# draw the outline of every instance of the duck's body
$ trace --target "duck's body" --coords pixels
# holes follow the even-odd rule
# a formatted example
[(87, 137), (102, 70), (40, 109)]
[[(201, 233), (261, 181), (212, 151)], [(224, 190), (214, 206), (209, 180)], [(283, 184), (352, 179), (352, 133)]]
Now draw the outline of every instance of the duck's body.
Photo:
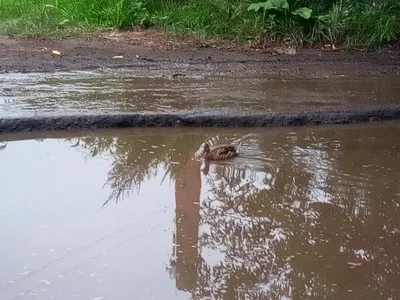
[(219, 146), (211, 148), (209, 144), (205, 142), (204, 146), (203, 153), (205, 159), (208, 160), (214, 161), (225, 160), (235, 157), (238, 153), (236, 147), (231, 145), (221, 146)]

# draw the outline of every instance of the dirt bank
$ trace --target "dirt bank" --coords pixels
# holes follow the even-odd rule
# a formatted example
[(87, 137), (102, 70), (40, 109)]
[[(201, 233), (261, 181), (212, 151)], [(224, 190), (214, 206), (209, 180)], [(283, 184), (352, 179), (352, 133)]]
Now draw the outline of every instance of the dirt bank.
[[(45, 72), (75, 70), (85, 70), (106, 67), (114, 68), (119, 67), (161, 69), (165, 70), (182, 69), (188, 72), (201, 69), (212, 65), (216, 72), (244, 74), (248, 72), (254, 73), (261, 72), (267, 72), (271, 74), (287, 74), (311, 76), (325, 76), (342, 74), (355, 75), (382, 74), (400, 74), (400, 50), (387, 50), (373, 53), (336, 51), (317, 49), (297, 49), (296, 55), (279, 54), (279, 50), (272, 46), (264, 49), (255, 49), (248, 46), (226, 45), (219, 45), (212, 47), (206, 47), (195, 41), (188, 40), (182, 41), (151, 31), (117, 34), (106, 33), (102, 35), (60, 39), (51, 38), (41, 39), (12, 38), (0, 37), (0, 72)], [(53, 54), (51, 50), (58, 50), (62, 55)], [(114, 56), (123, 56), (118, 59)]]
[(0, 133), (8, 133), (30, 131), (47, 131), (81, 129), (115, 128), (134, 127), (246, 127), (289, 126), (319, 125), (326, 124), (346, 124), (400, 119), (400, 106), (393, 106), (345, 110), (333, 110), (298, 112), (275, 113), (239, 115), (235, 114), (213, 115), (204, 114), (198, 115), (158, 113), (148, 114), (127, 114), (105, 115), (65, 116), (36, 117), (16, 118), (4, 118), (0, 120)]

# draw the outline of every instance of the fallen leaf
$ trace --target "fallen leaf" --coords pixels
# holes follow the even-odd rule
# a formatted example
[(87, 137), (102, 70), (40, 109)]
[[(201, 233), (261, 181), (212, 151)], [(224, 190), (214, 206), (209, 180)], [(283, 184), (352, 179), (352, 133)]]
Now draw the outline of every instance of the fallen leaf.
[(57, 50), (52, 50), (52, 53), (56, 55), (61, 55), (61, 52)]
[(116, 59), (123, 59), (123, 56), (119, 55), (120, 56), (114, 56), (111, 58)]
[(352, 266), (358, 266), (362, 265), (362, 263), (348, 262), (346, 263)]

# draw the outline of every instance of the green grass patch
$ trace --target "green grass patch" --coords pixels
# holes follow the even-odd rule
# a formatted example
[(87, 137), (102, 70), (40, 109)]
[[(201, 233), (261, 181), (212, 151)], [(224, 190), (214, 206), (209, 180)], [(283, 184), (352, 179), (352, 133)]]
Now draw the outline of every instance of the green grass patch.
[(48, 35), (72, 34), (87, 31), (101, 30), (114, 28), (127, 29), (137, 26), (146, 27), (156, 26), (170, 31), (198, 36), (224, 39), (240, 42), (250, 41), (261, 44), (282, 39), (290, 39), (293, 44), (313, 43), (327, 43), (361, 47), (374, 47), (398, 43), (400, 36), (400, 0), (272, 0), (257, 2), (253, 0), (0, 0), (0, 30), (3, 34)]

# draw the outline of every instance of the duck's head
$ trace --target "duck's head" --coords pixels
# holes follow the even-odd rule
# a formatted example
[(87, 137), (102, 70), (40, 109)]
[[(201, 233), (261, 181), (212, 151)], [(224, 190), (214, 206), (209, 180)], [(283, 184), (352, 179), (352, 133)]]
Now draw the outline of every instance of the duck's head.
[(199, 149), (195, 152), (195, 156), (196, 158), (200, 158), (204, 156), (205, 154), (205, 145), (204, 143), (200, 145)]

